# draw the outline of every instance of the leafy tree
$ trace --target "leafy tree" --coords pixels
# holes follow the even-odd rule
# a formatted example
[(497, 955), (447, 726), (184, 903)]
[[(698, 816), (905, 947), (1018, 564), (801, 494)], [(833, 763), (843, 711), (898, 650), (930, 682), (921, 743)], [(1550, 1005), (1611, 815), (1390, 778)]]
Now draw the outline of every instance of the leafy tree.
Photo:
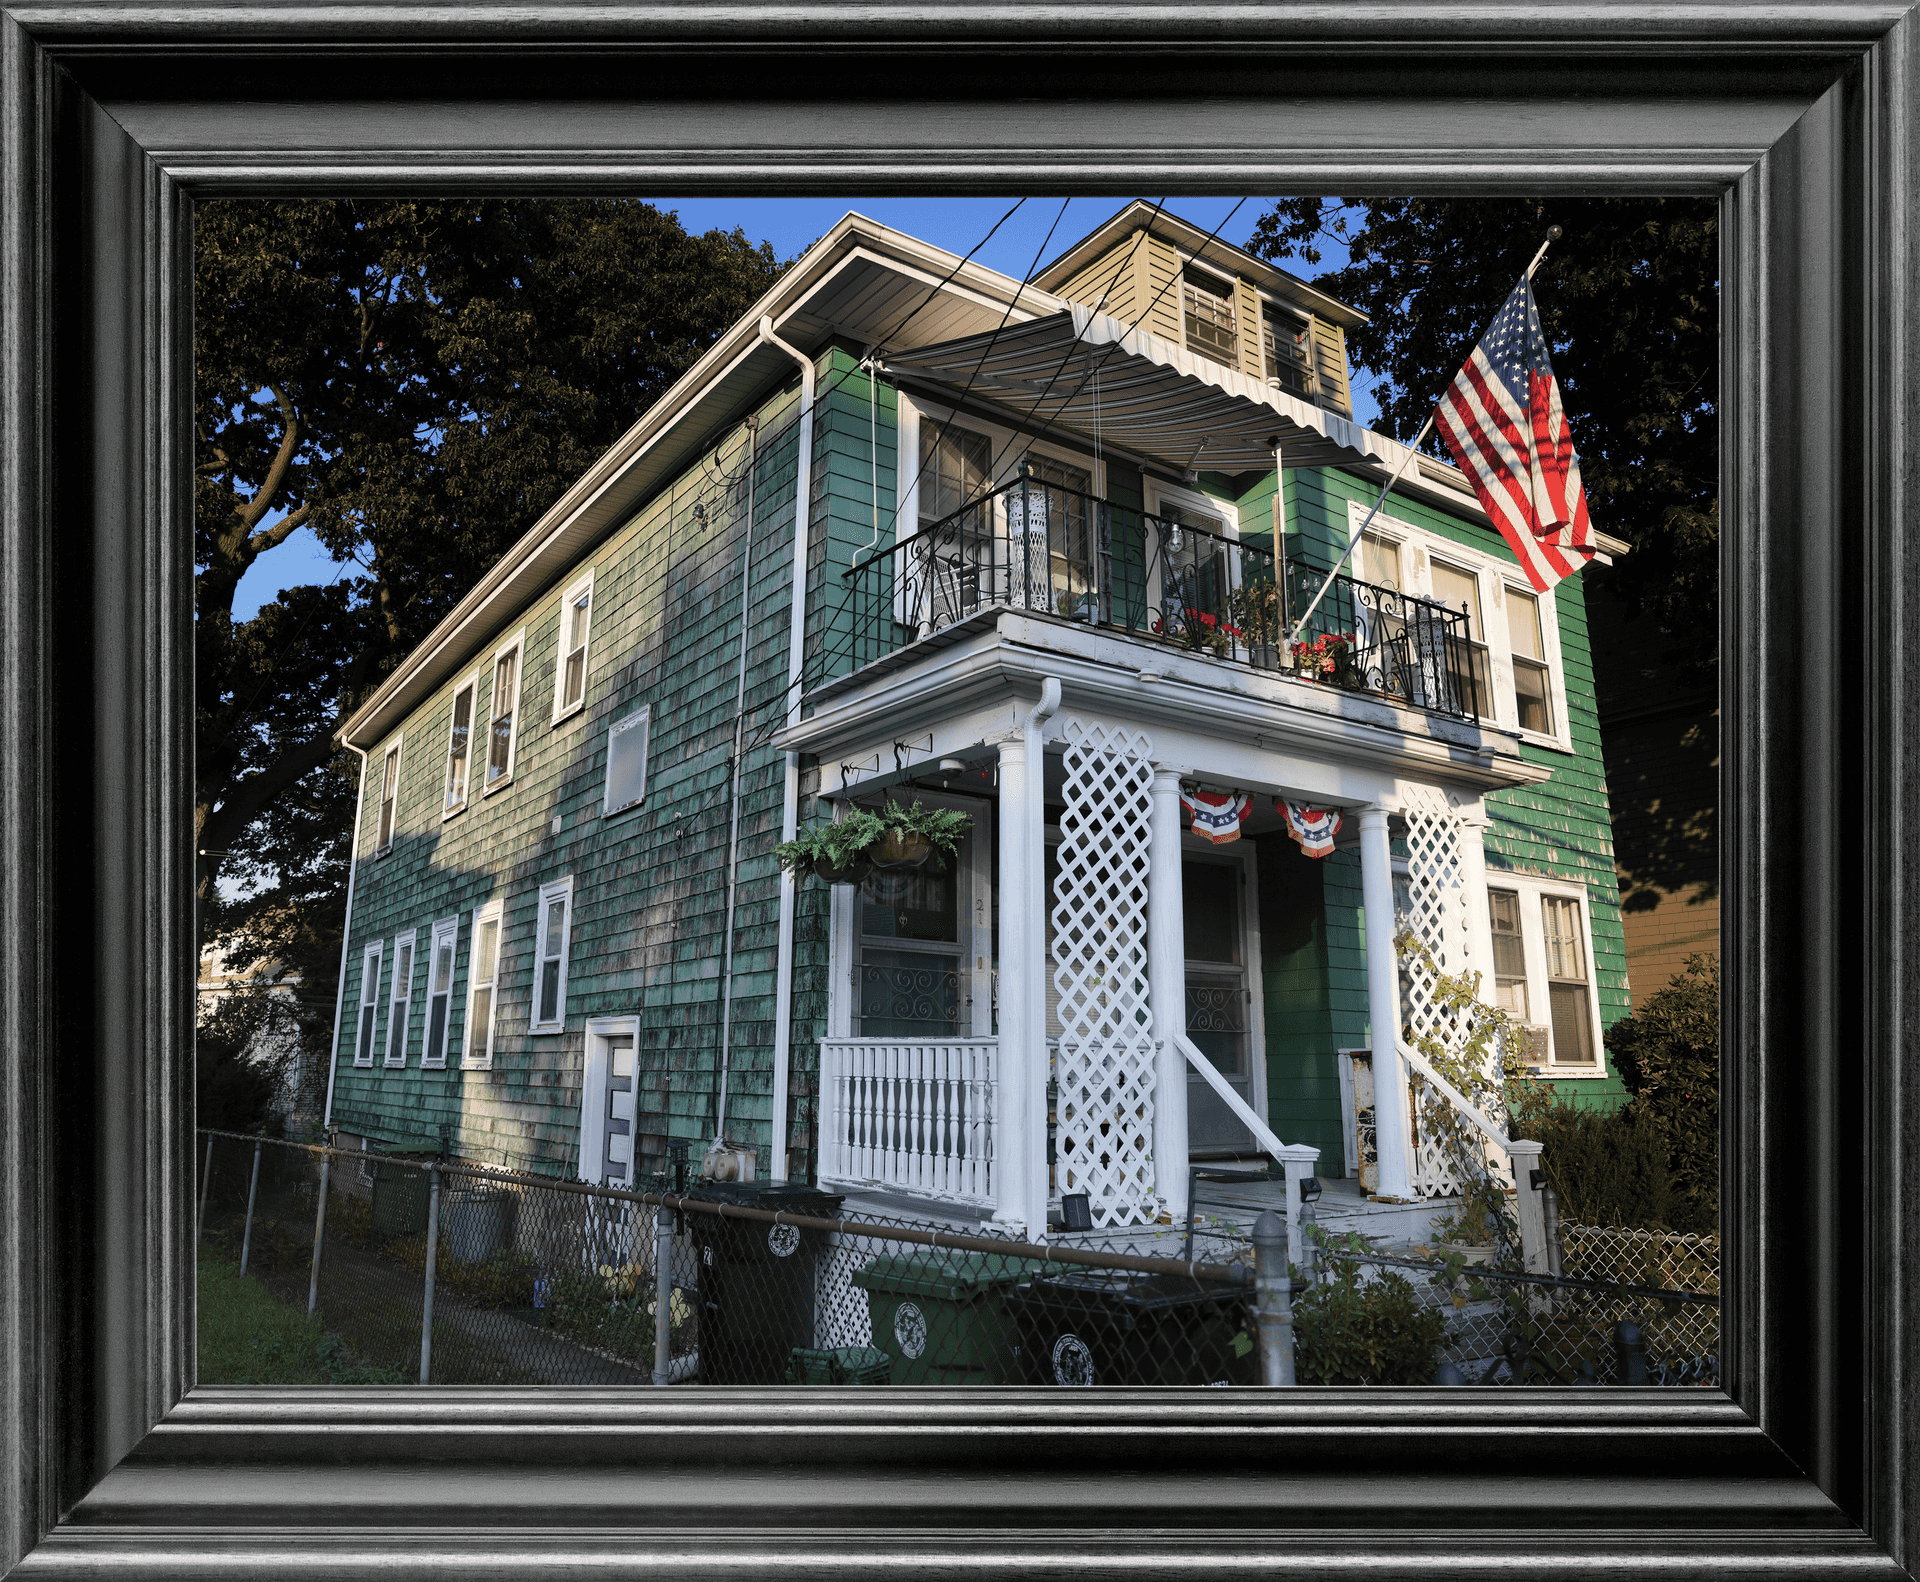
[[(231, 965), (272, 958), (303, 972), (309, 996), (331, 995), (358, 766), (332, 745), (331, 732), (594, 458), (633, 423), (776, 278), (781, 265), (738, 231), (687, 235), (674, 216), (633, 200), (353, 201), (212, 201), (198, 209), (196, 241), (196, 823), (200, 936), (225, 938)], [(243, 575), (304, 528), (341, 566), (330, 583), (289, 587), (250, 620), (235, 620), (233, 597)], [(223, 902), (216, 886), (224, 873), (242, 898)]]
[(1719, 1032), (1720, 972), (1718, 956), (1698, 953), (1689, 956), (1684, 970), (1648, 997), (1636, 1013), (1615, 1024), (1605, 1035), (1606, 1047), (1625, 1084), (1637, 1095), (1631, 1109), (1647, 1112), (1663, 1143), (1674, 1194), (1673, 1222), (1678, 1229), (1705, 1231), (1717, 1230), (1719, 1203)]
[[(1327, 246), (1345, 246), (1350, 262), (1315, 277), (1315, 284), (1369, 314), (1371, 323), (1348, 334), (1354, 362), (1381, 375), (1375, 389), (1385, 430), (1409, 440), (1426, 419), (1553, 224), (1565, 229), (1534, 277), (1534, 290), (1576, 441), (1594, 524), (1634, 546), (1607, 575), (1607, 586), (1631, 612), (1649, 616), (1666, 643), (1675, 681), (1709, 679), (1715, 662), (1717, 590), (1717, 233), (1715, 204), (1706, 199), (1298, 199), (1280, 200), (1257, 224), (1248, 249), (1273, 261), (1319, 263)], [(1426, 448), (1446, 456), (1437, 434)]]

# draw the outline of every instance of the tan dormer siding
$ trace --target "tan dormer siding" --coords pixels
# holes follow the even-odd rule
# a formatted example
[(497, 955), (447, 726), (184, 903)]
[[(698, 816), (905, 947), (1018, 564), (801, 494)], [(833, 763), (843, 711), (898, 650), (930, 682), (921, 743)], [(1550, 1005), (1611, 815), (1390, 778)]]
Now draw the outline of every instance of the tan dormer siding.
[(1312, 337), (1317, 385), (1316, 399), (1319, 405), (1351, 417), (1352, 408), (1344, 328), (1316, 315), (1312, 321)]
[(1136, 263), (1136, 290), (1138, 307), (1131, 323), (1180, 344), (1184, 344), (1181, 297), (1178, 280), (1182, 261), (1174, 245), (1163, 237), (1149, 233)]
[(1237, 277), (1235, 285), (1236, 348), (1240, 371), (1256, 379), (1264, 379), (1263, 323), (1259, 294), (1253, 283), (1244, 277)]
[(1133, 264), (1139, 245), (1137, 237), (1122, 241), (1079, 270), (1060, 286), (1056, 294), (1069, 301), (1085, 305), (1126, 322), (1132, 323), (1135, 279)]

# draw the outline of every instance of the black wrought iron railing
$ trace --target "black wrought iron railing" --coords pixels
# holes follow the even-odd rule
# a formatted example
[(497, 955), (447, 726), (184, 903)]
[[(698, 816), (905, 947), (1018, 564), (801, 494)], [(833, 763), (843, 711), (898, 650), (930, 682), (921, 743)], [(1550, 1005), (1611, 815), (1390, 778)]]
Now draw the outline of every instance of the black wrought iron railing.
[[(827, 624), (814, 684), (851, 673), (985, 611), (1009, 609), (1038, 612), (1165, 643), (1214, 659), (1289, 673), (1317, 684), (1382, 694), (1433, 712), (1474, 719), (1486, 698), (1484, 650), (1473, 642), (1468, 615), (1419, 596), (1337, 575), (1315, 605), (1328, 572), (1295, 559), (1282, 566), (1269, 547), (1149, 514), (1029, 476), (992, 491), (889, 548), (867, 556), (843, 574), (846, 594)], [(1287, 641), (1291, 624), (1312, 607), (1294, 642)]]

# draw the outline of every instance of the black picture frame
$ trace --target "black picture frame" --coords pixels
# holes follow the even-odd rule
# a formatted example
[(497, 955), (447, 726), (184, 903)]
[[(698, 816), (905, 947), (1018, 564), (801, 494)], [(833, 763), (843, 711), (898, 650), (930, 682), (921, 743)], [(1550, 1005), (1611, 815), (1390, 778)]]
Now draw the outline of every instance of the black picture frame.
[[(1496, 0), (1460, 14), (1416, 0), (1020, 8), (980, 4), (394, 5), (133, 5), (70, 0), (0, 13), (5, 122), (0, 279), (0, 707), (0, 1435), (0, 1565), (24, 1577), (576, 1576), (609, 1571), (1063, 1575), (1257, 1567), (1261, 1576), (1906, 1576), (1915, 1549), (1914, 1094), (1905, 1064), (1916, 999), (1914, 854), (1915, 474), (1916, 25), (1905, 4), (1650, 6)], [(1157, 192), (1674, 191), (1723, 194), (1723, 823), (1726, 1388), (1643, 1391), (968, 1392), (192, 1389), (191, 973), (190, 217), (194, 196), (364, 192)]]

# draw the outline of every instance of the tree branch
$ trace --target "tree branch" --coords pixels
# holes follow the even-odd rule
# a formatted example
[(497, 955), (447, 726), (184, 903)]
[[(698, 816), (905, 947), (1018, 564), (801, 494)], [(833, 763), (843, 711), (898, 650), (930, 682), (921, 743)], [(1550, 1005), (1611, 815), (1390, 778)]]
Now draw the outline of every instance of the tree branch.
[(298, 416), (290, 400), (278, 386), (270, 384), (269, 388), (279, 405), (285, 426), (281, 445), (258, 492), (240, 513), (243, 529), (250, 533), (268, 512), (283, 485), (299, 443), (300, 431)]

